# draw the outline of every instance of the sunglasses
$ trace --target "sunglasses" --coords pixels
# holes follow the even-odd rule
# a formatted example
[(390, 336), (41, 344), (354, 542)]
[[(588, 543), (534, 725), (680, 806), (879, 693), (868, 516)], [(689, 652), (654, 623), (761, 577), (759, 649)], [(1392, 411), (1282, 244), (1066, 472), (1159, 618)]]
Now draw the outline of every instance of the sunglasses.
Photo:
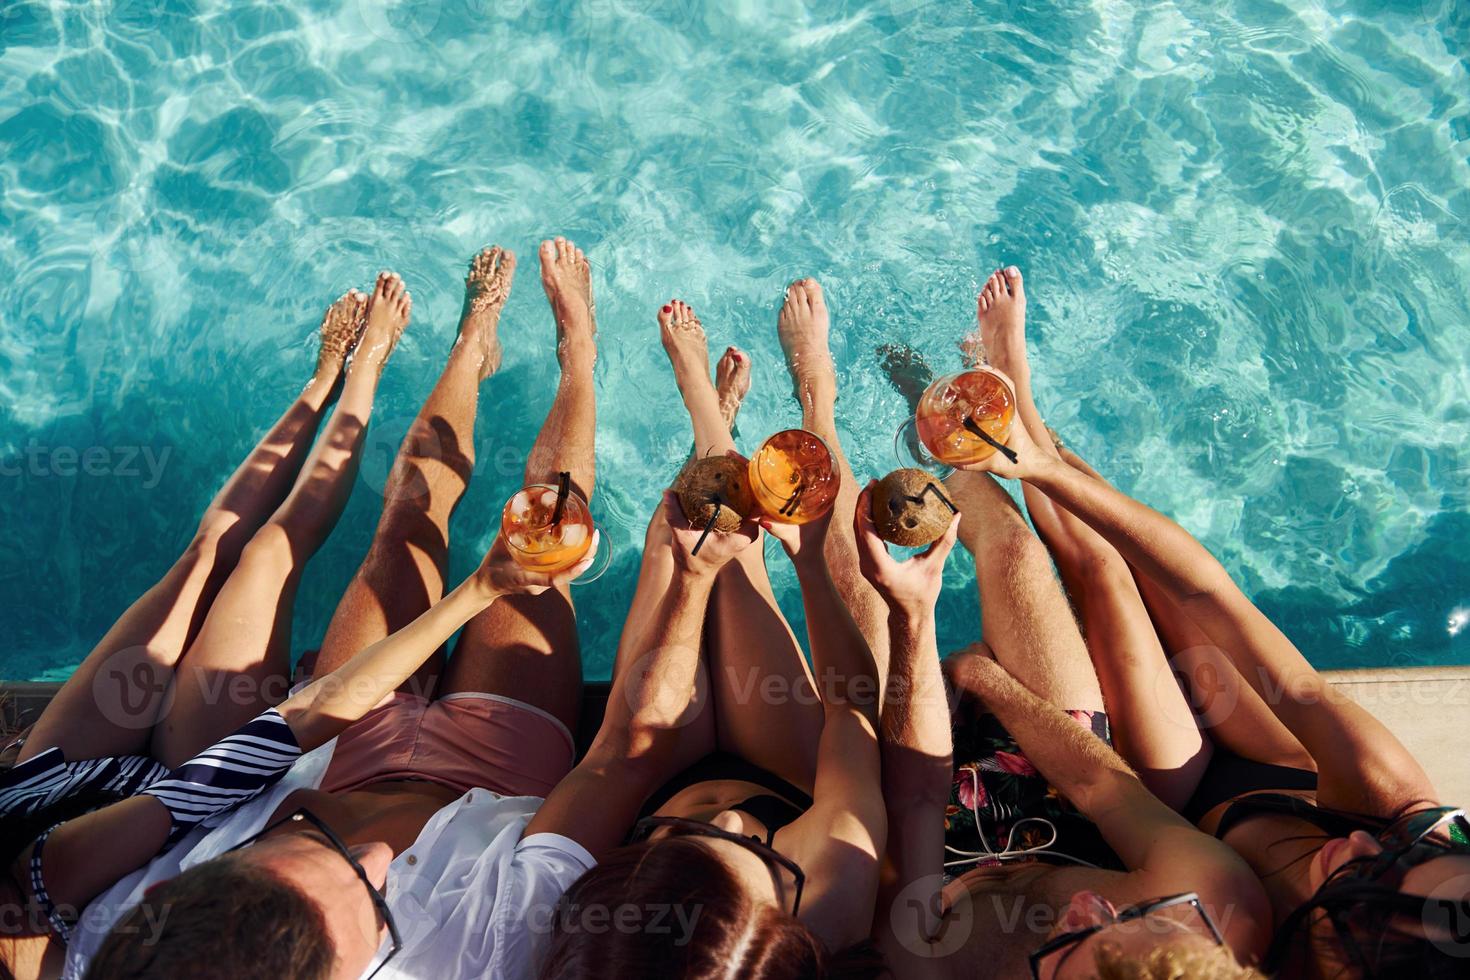
[(805, 876), (800, 867), (793, 861), (757, 839), (730, 832), (700, 821), (674, 817), (651, 817), (638, 821), (629, 840), (634, 843), (648, 839), (657, 828), (666, 827), (681, 835), (700, 836), (731, 842), (743, 847), (756, 855), (772, 870), (775, 877), (779, 878), (779, 869), (787, 871), (794, 878), (794, 897), (790, 911), (793, 917), (798, 915), (805, 880)]
[(1160, 915), (1168, 910), (1187, 905), (1196, 913), (1217, 945), (1225, 945), (1223, 935), (1201, 903), (1197, 893), (1186, 893), (1137, 904), (1116, 912), (1110, 921), (1066, 933), (1049, 940), (1029, 956), (1032, 980), (1041, 980), (1043, 963), (1049, 959), (1064, 958), (1080, 944), (1095, 934), (1116, 924)]
[[(1470, 852), (1461, 842), (1470, 832), (1464, 808), (1438, 807), (1415, 812), (1399, 819), (1375, 836), (1383, 849), (1380, 854), (1347, 862), (1333, 875), (1333, 879), (1344, 878), (1378, 881), (1395, 869), (1404, 871), (1449, 852)], [(1441, 827), (1449, 830), (1449, 840), (1445, 842), (1429, 840)]]
[(352, 855), (348, 847), (328, 825), (304, 807), (270, 824), (259, 832), (231, 848), (225, 853), (231, 853), (249, 847), (288, 823), (308, 823), (325, 838), (329, 846), (347, 862), (364, 885), (375, 908), (387, 927), (391, 942), (390, 951), (366, 979), (371, 980), (403, 947), (401, 936), (386, 900), (372, 883), (365, 869)]

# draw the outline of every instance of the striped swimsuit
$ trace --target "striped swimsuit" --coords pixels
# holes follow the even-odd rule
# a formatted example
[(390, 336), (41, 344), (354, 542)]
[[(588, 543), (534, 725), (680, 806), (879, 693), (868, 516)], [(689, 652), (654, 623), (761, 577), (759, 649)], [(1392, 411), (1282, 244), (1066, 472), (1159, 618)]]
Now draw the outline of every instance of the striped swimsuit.
[[(138, 795), (152, 795), (170, 812), (171, 826), (165, 849), (209, 818), (235, 809), (278, 781), (303, 753), (284, 718), (273, 707), (172, 771), (149, 757), (129, 756), (68, 762), (57, 747), (48, 750), (0, 775), (0, 817), (27, 817), (83, 792), (105, 792), (120, 799)], [(42, 873), (43, 849), (56, 824), (35, 839), (30, 861), (28, 884), (58, 937), (68, 942), (72, 923), (59, 913), (46, 890)]]

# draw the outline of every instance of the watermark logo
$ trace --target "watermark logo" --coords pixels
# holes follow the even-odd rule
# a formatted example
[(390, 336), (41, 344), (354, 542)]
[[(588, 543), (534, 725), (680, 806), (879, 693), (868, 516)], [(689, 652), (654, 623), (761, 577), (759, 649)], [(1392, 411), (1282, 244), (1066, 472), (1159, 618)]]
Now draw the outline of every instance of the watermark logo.
[(628, 709), (643, 719), (656, 719), (661, 726), (670, 729), (682, 728), (692, 723), (702, 715), (709, 697), (709, 681), (705, 670), (700, 668), (698, 650), (672, 645), (652, 649), (618, 672)]
[(129, 646), (111, 653), (93, 675), (91, 686), (93, 701), (102, 717), (119, 728), (133, 731), (151, 728), (171, 707), (175, 696), (171, 671), (157, 664), (146, 646)]
[(1422, 921), (1426, 936), (1442, 952), (1455, 958), (1470, 959), (1470, 875), (1460, 875), (1439, 884), (1425, 900)]
[(46, 445), (31, 437), (22, 449), (0, 458), (0, 477), (118, 479), (138, 482), (143, 489), (152, 490), (160, 484), (172, 453), (171, 446), (156, 447), (145, 445), (105, 446), (101, 445), (79, 446), (67, 444)]
[(949, 956), (965, 946), (974, 929), (974, 906), (968, 889), (956, 888), (949, 904), (945, 901), (943, 875), (936, 874), (920, 878), (912, 882), (898, 893), (889, 910), (891, 930), (905, 950), (916, 956), (934, 959)]

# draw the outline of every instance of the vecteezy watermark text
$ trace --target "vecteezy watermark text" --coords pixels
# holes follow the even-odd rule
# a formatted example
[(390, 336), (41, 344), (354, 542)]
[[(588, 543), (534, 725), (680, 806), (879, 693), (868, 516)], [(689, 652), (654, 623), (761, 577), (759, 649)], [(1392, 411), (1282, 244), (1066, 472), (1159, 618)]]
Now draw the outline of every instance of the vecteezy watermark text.
[(79, 475), (94, 478), (139, 479), (143, 489), (151, 490), (158, 486), (173, 449), (169, 445), (161, 448), (145, 445), (110, 446), (94, 445), (83, 447), (68, 445), (48, 446), (31, 439), (21, 451), (8, 456), (0, 456), (0, 477), (50, 477), (73, 478)]

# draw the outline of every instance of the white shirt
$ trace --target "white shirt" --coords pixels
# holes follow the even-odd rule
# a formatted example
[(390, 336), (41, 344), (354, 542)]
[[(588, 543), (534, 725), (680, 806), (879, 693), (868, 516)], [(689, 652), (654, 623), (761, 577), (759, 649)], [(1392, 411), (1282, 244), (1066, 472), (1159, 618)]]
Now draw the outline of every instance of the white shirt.
[[(393, 860), (388, 869), (386, 898), (405, 945), (378, 976), (382, 978), (449, 980), (456, 977), (530, 978), (536, 974), (561, 894), (596, 862), (577, 842), (557, 834), (537, 834), (522, 840), (524, 828), (543, 800), (532, 797), (505, 797), (477, 788), (435, 813), (411, 846)], [(105, 891), (84, 910), (67, 951), (63, 980), (79, 980), (114, 924), (139, 902), (147, 888), (227, 851), (260, 830), (286, 796), (297, 789), (318, 787), (330, 760), (335, 740), (303, 756), (273, 788), (210, 826), (194, 830), (176, 846)], [(140, 927), (146, 936), (157, 927), (147, 921)], [(387, 940), (368, 973), (388, 950)]]

